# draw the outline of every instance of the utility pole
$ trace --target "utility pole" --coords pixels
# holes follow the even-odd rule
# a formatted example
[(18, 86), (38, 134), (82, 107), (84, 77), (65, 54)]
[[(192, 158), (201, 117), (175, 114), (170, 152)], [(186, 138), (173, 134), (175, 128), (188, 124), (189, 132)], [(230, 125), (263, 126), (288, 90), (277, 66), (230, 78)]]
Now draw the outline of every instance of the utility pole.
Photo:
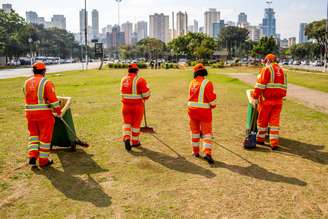
[(328, 53), (327, 55), (328, 51), (328, 0), (327, 1), (327, 9), (326, 24), (325, 39), (325, 64), (324, 71), (327, 72), (328, 66), (327, 60), (328, 58)]
[(85, 19), (85, 58), (86, 66), (86, 70), (88, 70), (88, 38), (87, 40), (88, 36), (87, 38), (88, 32), (88, 27), (87, 20), (88, 22), (87, 15), (87, 0), (85, 0), (85, 15), (84, 13)]
[(120, 26), (120, 2), (121, 4), (122, 0), (116, 0), (116, 1), (118, 4), (118, 26)]

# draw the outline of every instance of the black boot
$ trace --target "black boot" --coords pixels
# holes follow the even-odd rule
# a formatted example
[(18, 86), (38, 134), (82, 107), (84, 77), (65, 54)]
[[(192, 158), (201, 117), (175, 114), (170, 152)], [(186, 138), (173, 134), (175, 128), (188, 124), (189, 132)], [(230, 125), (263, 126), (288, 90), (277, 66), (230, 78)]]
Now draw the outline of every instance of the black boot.
[(39, 167), (42, 168), (44, 168), (42, 169), (49, 167), (54, 163), (53, 160), (49, 159), (47, 164)]
[(29, 165), (32, 167), (36, 167), (36, 158), (35, 157), (31, 157), (30, 159), (29, 157)]
[(132, 149), (130, 142), (130, 140), (128, 139), (124, 141), (125, 147), (125, 148), (127, 151), (131, 151), (131, 147)]
[(256, 143), (259, 145), (263, 145), (264, 147), (265, 143), (266, 142), (261, 142), (257, 141)]
[(133, 144), (131, 147), (137, 148), (141, 146), (141, 145), (140, 141), (138, 144)]
[(205, 155), (204, 158), (210, 165), (214, 164), (214, 161), (212, 157), (210, 156), (212, 155)]
[(200, 154), (198, 153), (193, 153), (192, 156), (196, 158), (200, 158)]

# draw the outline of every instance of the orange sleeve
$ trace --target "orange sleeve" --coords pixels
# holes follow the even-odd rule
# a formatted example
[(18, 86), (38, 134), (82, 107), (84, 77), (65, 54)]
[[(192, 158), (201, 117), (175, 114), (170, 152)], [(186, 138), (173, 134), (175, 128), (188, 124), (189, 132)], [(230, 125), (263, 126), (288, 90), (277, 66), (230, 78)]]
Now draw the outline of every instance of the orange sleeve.
[(61, 115), (61, 109), (57, 96), (56, 96), (54, 84), (50, 81), (48, 81), (45, 86), (44, 96), (48, 104), (50, 104), (50, 105), (58, 115)]
[(150, 88), (148, 86), (147, 82), (144, 78), (140, 78), (138, 82), (138, 93), (140, 93), (145, 100), (149, 99), (149, 98), (151, 94)]
[(217, 96), (212, 82), (208, 82), (207, 86), (205, 88), (205, 94), (206, 98), (209, 102), (209, 103), (211, 106), (211, 108), (215, 108), (216, 106), (216, 100)]
[(254, 99), (258, 99), (262, 94), (270, 80), (270, 70), (266, 67), (262, 69), (257, 77), (257, 81), (255, 85), (255, 88), (253, 93), (253, 97)]

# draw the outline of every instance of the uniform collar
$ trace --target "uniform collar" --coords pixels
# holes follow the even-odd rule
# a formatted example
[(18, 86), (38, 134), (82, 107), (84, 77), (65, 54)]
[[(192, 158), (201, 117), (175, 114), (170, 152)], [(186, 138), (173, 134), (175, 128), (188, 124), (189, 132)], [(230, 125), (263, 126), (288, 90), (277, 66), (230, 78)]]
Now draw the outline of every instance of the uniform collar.
[(34, 74), (34, 77), (45, 77), (41, 74)]

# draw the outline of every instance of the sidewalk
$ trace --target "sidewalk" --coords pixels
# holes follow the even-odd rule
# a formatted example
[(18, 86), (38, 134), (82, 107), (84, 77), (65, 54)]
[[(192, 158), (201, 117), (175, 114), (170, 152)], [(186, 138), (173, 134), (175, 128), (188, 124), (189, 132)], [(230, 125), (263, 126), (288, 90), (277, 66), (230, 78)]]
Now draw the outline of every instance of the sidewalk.
[[(328, 113), (328, 93), (322, 92), (292, 84), (289, 83), (288, 86), (287, 99), (293, 99), (307, 106), (308, 107), (321, 112)], [(227, 76), (238, 79), (248, 84), (253, 85), (255, 84), (256, 80), (256, 75), (252, 74), (243, 73), (239, 73), (233, 74), (235, 73), (231, 74), (226, 74)]]

